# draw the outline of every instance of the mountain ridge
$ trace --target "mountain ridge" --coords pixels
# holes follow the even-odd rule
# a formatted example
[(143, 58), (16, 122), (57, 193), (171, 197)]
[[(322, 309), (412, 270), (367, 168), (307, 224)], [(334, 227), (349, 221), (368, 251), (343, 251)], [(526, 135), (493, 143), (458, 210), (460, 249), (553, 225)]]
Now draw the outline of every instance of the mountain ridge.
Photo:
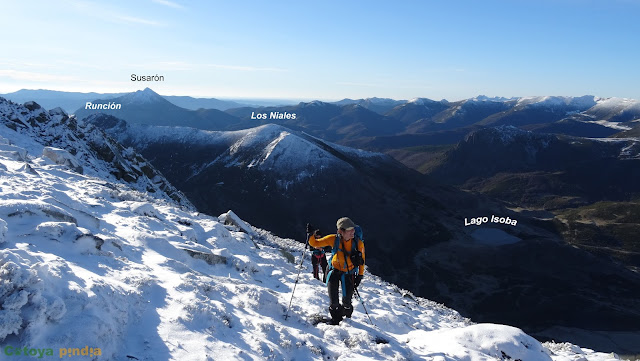
[[(75, 168), (80, 165), (81, 173), (88, 172), (94, 175), (104, 173), (103, 177), (128, 184), (134, 184), (141, 191), (158, 194), (162, 198), (176, 200), (188, 209), (193, 207), (183, 194), (173, 187), (152, 164), (131, 149), (126, 149), (105, 134), (103, 130), (94, 126), (76, 122), (75, 118), (68, 116), (61, 108), (53, 109), (47, 112), (35, 102), (28, 102), (23, 105), (19, 105), (0, 97), (0, 120), (6, 128), (32, 139), (37, 137), (38, 141), (31, 141), (31, 147), (27, 148), (28, 153), (42, 154), (48, 152), (46, 158), (65, 166)], [(20, 160), (27, 155), (19, 155)]]

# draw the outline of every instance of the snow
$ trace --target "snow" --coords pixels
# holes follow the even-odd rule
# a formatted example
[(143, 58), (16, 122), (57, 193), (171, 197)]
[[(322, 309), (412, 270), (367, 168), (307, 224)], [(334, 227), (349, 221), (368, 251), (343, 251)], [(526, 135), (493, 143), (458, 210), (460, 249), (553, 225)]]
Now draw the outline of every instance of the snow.
[(632, 107), (634, 108), (640, 106), (640, 101), (632, 99), (612, 97), (613, 98), (606, 98), (600, 99), (597, 103), (596, 108), (605, 108), (609, 109), (614, 108), (628, 108)]
[(547, 342), (542, 345), (552, 353), (553, 361), (578, 361), (591, 360), (594, 358), (598, 358), (599, 360), (608, 361), (619, 360), (618, 356), (612, 353), (608, 354), (596, 352), (590, 349), (582, 348), (569, 343), (563, 343)]
[[(340, 164), (339, 160), (327, 151), (296, 135), (286, 128), (271, 124), (232, 133), (241, 136), (229, 147), (229, 151), (224, 153), (209, 164), (221, 163), (228, 167), (242, 167), (262, 169), (274, 172), (284, 179), (290, 179), (293, 173), (298, 181), (304, 178), (313, 176), (318, 171), (329, 168), (332, 164)], [(230, 133), (223, 136), (230, 136)]]
[(597, 104), (598, 98), (588, 95), (580, 97), (551, 96), (545, 96), (523, 97), (518, 99), (517, 106), (526, 106), (530, 105), (541, 106), (552, 106), (550, 107), (567, 106), (583, 110), (587, 110)]
[(417, 330), (409, 332), (407, 343), (420, 350), (422, 356), (431, 356), (440, 355), (459, 360), (477, 361), (492, 360), (547, 360), (551, 361), (551, 357), (540, 343), (517, 328), (502, 325), (488, 324), (478, 324), (465, 327), (432, 331)]
[(481, 95), (465, 100), (465, 102), (505, 102), (510, 101), (515, 99), (515, 98), (495, 97), (489, 97), (484, 95)]
[(580, 122), (589, 123), (593, 123), (598, 124), (602, 126), (622, 131), (624, 131), (632, 129), (632, 127), (626, 126), (619, 123), (607, 121), (608, 120), (597, 120), (595, 121), (582, 121)]
[(366, 151), (361, 149), (344, 146), (334, 143), (326, 141), (322, 139), (309, 134), (303, 132), (304, 137), (307, 137), (326, 145), (344, 154), (366, 159), (369, 158), (384, 158), (388, 157), (385, 154), (376, 152)]
[[(287, 128), (276, 124), (267, 124), (258, 127), (236, 131), (207, 131), (183, 127), (135, 126), (130, 126), (126, 132), (119, 132), (119, 141), (134, 143), (138, 149), (142, 149), (151, 143), (162, 142), (177, 142), (185, 144), (191, 144), (219, 146), (225, 150), (212, 160), (202, 164), (197, 165), (194, 176), (202, 172), (209, 167), (221, 164), (227, 167), (244, 167), (271, 171), (287, 181), (280, 182), (280, 187), (284, 189), (289, 185), (315, 175), (331, 166), (350, 167), (328, 151), (317, 145), (313, 140), (317, 138), (305, 134), (299, 135)], [(343, 153), (364, 158), (384, 157), (384, 155), (341, 146), (332, 143), (324, 142), (330, 147)]]
[(233, 211), (229, 210), (229, 211), (223, 214), (218, 217), (219, 221), (223, 223), (223, 224), (232, 225), (239, 228), (243, 232), (252, 236), (253, 238), (256, 234), (253, 231), (251, 227), (237, 216)]
[(7, 222), (0, 218), (0, 244), (6, 241), (7, 227)]
[(75, 157), (65, 150), (53, 147), (43, 147), (43, 156), (49, 159), (57, 164), (66, 166), (80, 173), (84, 172)]
[(631, 115), (634, 120), (640, 119), (640, 101), (638, 100), (623, 98), (618, 98), (615, 97), (611, 98), (600, 99), (597, 104), (585, 113), (596, 115), (600, 117), (606, 117), (606, 119), (625, 113)]
[[(21, 162), (19, 168), (26, 172), (35, 173), (34, 167), (41, 164), (56, 165), (57, 170), (84, 173), (112, 182), (129, 184), (142, 191), (151, 191), (156, 196), (172, 199), (180, 198), (184, 207), (193, 208), (189, 201), (142, 157), (131, 150), (126, 149), (106, 136), (104, 132), (91, 124), (79, 124), (60, 109), (55, 109), (47, 112), (32, 101), (19, 106), (0, 97), (0, 154)], [(37, 156), (31, 161), (31, 156)]]
[[(25, 154), (26, 159), (17, 159), (10, 153), (0, 153), (0, 345), (18, 348), (27, 347), (52, 349), (56, 357), (62, 349), (87, 347), (101, 350), (94, 360), (303, 360), (320, 359), (343, 360), (496, 360), (559, 361), (583, 359), (590, 361), (617, 359), (614, 355), (592, 352), (573, 345), (541, 344), (515, 327), (490, 324), (475, 324), (443, 305), (418, 297), (367, 273), (359, 290), (373, 323), (369, 322), (358, 299), (354, 298), (355, 314), (337, 326), (309, 323), (310, 314), (327, 314), (328, 299), (325, 285), (313, 278), (309, 256), (302, 244), (253, 227), (230, 211), (218, 217), (200, 214), (163, 197), (153, 197), (130, 184), (112, 181), (103, 171), (79, 173), (42, 158), (43, 146), (27, 134), (9, 130), (0, 121), (0, 138)], [(76, 159), (84, 168), (90, 168), (82, 157)], [(283, 319), (290, 301), (289, 319)], [(34, 173), (21, 171), (27, 164)]]

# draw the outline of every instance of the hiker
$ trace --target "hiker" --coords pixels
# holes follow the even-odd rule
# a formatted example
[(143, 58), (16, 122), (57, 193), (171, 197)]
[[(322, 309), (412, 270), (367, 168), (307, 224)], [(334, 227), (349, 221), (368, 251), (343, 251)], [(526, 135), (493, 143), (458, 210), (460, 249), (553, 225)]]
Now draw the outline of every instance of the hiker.
[(326, 249), (331, 247), (327, 247), (323, 248), (313, 248), (312, 255), (313, 274), (314, 278), (320, 280), (319, 271), (320, 267), (322, 267), (322, 271), (323, 275), (322, 282), (326, 284), (327, 268), (328, 265), (326, 257)]
[[(331, 315), (331, 323), (337, 325), (345, 317), (350, 318), (353, 311), (352, 300), (354, 289), (358, 287), (362, 280), (364, 272), (364, 260), (365, 256), (364, 243), (359, 239), (355, 235), (357, 227), (353, 221), (346, 217), (337, 220), (337, 234), (333, 234), (317, 239), (316, 236), (318, 231), (313, 229), (307, 230), (310, 235), (308, 242), (311, 246), (316, 248), (328, 246), (332, 246), (333, 250), (327, 280), (326, 282), (330, 301), (329, 311)], [(342, 304), (340, 304), (339, 297), (339, 285), (342, 285)]]

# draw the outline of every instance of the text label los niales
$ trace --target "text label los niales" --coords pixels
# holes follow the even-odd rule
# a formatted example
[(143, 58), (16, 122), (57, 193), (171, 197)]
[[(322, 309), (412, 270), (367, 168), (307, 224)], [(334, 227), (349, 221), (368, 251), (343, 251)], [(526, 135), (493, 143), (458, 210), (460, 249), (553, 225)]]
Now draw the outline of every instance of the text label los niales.
[(263, 120), (264, 119), (296, 119), (296, 113), (282, 112), (270, 112), (267, 116), (267, 113), (258, 113), (252, 112), (251, 117), (251, 119)]

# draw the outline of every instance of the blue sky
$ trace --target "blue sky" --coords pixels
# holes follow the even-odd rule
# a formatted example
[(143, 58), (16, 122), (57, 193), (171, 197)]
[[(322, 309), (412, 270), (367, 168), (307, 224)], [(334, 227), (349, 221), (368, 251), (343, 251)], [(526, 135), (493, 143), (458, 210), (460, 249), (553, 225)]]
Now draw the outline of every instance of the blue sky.
[[(56, 1), (3, 1), (0, 6), (0, 26), (2, 30), (0, 65), (0, 93), (39, 88), (70, 91), (121, 92), (150, 87), (161, 94), (227, 98), (272, 98), (337, 100), (342, 98), (387, 97), (397, 99), (422, 98), (457, 100), (475, 96), (590, 95), (640, 99), (640, 0), (626, 0), (382, 1), (207, 1), (151, 0), (110, 1), (60, 0)], [(130, 80), (131, 73), (142, 75), (164, 75), (163, 83), (137, 83)]]

